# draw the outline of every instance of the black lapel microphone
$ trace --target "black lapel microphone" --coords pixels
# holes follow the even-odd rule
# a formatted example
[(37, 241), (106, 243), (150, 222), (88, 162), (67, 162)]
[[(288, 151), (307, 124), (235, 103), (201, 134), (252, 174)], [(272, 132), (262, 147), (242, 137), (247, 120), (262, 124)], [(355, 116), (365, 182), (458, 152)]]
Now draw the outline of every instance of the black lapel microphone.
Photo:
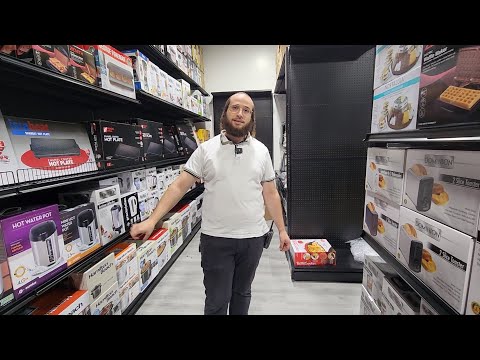
[(242, 148), (237, 146), (237, 144), (235, 144), (235, 154), (237, 155), (242, 154), (243, 150)]

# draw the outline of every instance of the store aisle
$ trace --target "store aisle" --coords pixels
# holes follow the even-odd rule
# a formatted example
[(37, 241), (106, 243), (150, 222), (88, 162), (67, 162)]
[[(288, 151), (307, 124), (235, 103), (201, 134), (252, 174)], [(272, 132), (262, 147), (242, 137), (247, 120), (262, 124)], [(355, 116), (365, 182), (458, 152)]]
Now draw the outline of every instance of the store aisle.
[[(359, 308), (361, 289), (361, 284), (305, 282), (293, 282), (290, 277), (290, 273), (287, 260), (284, 254), (278, 251), (278, 234), (276, 233), (270, 248), (264, 251), (253, 285), (250, 314), (257, 315), (291, 314), (306, 315), (318, 314), (323, 315), (329, 314), (348, 315), (359, 313)], [(163, 279), (151, 293), (137, 313), (143, 315), (203, 314), (204, 297), (203, 275), (200, 263), (199, 243), (200, 233), (198, 233), (170, 269)]]

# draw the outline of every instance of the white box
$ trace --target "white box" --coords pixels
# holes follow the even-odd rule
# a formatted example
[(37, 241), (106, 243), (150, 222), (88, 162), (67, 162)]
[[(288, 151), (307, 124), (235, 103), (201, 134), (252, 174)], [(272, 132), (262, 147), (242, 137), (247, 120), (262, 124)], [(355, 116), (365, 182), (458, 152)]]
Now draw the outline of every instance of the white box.
[(161, 228), (154, 231), (149, 238), (148, 241), (152, 241), (156, 244), (154, 246), (156, 250), (157, 264), (157, 272), (159, 272), (165, 265), (170, 258), (170, 250), (169, 237), (169, 233), (168, 229)]
[(175, 88), (177, 80), (175, 79), (171, 76), (167, 74), (168, 94), (168, 101), (173, 104), (176, 104), (176, 90)]
[(396, 273), (392, 266), (385, 263), (383, 259), (379, 256), (375, 256), (367, 255), (365, 258), (363, 273), (363, 279), (362, 284), (372, 297), (374, 301), (380, 309), (384, 312), (387, 304), (382, 303), (382, 294), (383, 282), (385, 275), (396, 274)]
[[(420, 307), (420, 315), (438, 315), (438, 314), (428, 302), (426, 302), (422, 297)], [(468, 311), (468, 309), (466, 310)], [(468, 312), (466, 313), (468, 314)]]
[(404, 207), (401, 206), (397, 258), (400, 262), (456, 310), (462, 315), (465, 311), (465, 306), (472, 262), (474, 241), (471, 237)]
[(188, 236), (190, 232), (191, 227), (189, 227), (190, 219), (190, 204), (180, 205), (175, 206), (172, 210), (178, 213), (180, 217), (180, 226), (181, 228), (179, 234), (182, 240), (182, 244), (185, 241)]
[(382, 315), (401, 315), (401, 314), (386, 296), (385, 296), (382, 291), (380, 301), (382, 306), (380, 308)]
[(168, 74), (164, 71), (161, 69), (157, 67), (157, 73), (158, 79), (157, 83), (158, 89), (157, 88), (158, 96), (162, 99), (168, 101), (169, 101), (168, 79)]
[(401, 75), (408, 74), (411, 70), (420, 66), (422, 61), (422, 57), (423, 45), (377, 45), (376, 48), (374, 82), (374, 89), (375, 89), (384, 84), (396, 79)]
[(18, 165), (14, 151), (14, 149), (9, 136), (1, 111), (0, 112), (0, 170), (0, 186), (10, 185), (15, 183), (16, 181)]
[(375, 240), (392, 254), (395, 256), (397, 247), (398, 227), (400, 209), (399, 205), (389, 201), (380, 196), (369, 191), (366, 191), (365, 198), (363, 229), (372, 236)]
[(158, 268), (157, 264), (158, 262), (156, 254), (156, 243), (151, 241), (135, 240), (127, 240), (126, 243), (135, 243), (137, 246), (137, 257), (140, 274), (140, 291), (143, 292), (153, 280), (158, 273)]
[(402, 205), (402, 197), (404, 181), (405, 150), (398, 150), (379, 148), (368, 148), (367, 154), (366, 175), (366, 179), (365, 188), (386, 198), (399, 205)]
[(360, 315), (381, 315), (381, 311), (375, 303), (373, 299), (368, 293), (366, 289), (362, 286), (362, 289), (360, 305)]
[(38, 297), (27, 306), (30, 315), (90, 315), (90, 304), (87, 291), (83, 290), (74, 290), (57, 287), (58, 288), (51, 289), (45, 293)]
[(157, 188), (157, 172), (156, 167), (151, 167), (153, 168), (148, 168), (145, 170), (145, 174), (147, 186), (147, 190), (151, 191), (155, 191)]
[(420, 311), (420, 306), (421, 298), (400, 276), (388, 274), (384, 277), (382, 291), (385, 296), (394, 307), (396, 312), (402, 315), (418, 315)]
[(139, 274), (139, 270), (135, 243), (127, 243), (129, 244), (123, 242), (115, 245), (108, 249), (108, 253), (112, 252), (115, 257), (115, 263), (117, 279), (119, 287), (123, 287), (131, 278)]
[(174, 102), (177, 105), (181, 107), (183, 106), (182, 93), (182, 83), (179, 81), (175, 79), (174, 84), (175, 95)]
[(151, 62), (148, 62), (147, 67), (148, 82), (149, 88), (148, 92), (152, 95), (157, 97), (161, 97), (158, 91), (159, 86), (158, 81), (159, 81), (157, 72), (158, 66)]
[(141, 169), (143, 170), (132, 171), (133, 179), (133, 183), (135, 187), (136, 191), (141, 192), (147, 190), (146, 172), (145, 169)]
[(177, 46), (175, 45), (166, 45), (167, 47), (167, 57), (175, 64), (177, 64)]
[(480, 153), (475, 151), (429, 150), (412, 150), (408, 149), (405, 170), (405, 180), (403, 200), (403, 205), (411, 209), (467, 234), (476, 237), (480, 206)]
[(466, 306), (466, 315), (480, 315), (480, 241), (478, 238), (476, 241), (473, 258), (472, 265), (471, 277), (469, 285), (467, 305)]
[(190, 94), (191, 90), (190, 88), (190, 84), (186, 81), (184, 79), (180, 79), (182, 91), (182, 106), (187, 109), (189, 109), (189, 104), (188, 98)]
[(119, 289), (120, 307), (122, 313), (124, 313), (127, 308), (140, 293), (140, 276), (137, 272), (137, 274), (129, 280)]
[(401, 76), (379, 87), (374, 91), (372, 112), (371, 133), (394, 132), (412, 130), (416, 130), (418, 101), (420, 80), (420, 65), (407, 74)]
[(132, 225), (141, 222), (140, 207), (138, 197), (138, 193), (135, 191), (127, 194), (121, 195), (121, 201), (122, 211), (124, 222), (126, 229), (130, 229)]
[(117, 283), (116, 269), (115, 264), (115, 258), (113, 253), (111, 253), (98, 262), (81, 272), (76, 272), (71, 275), (75, 288), (79, 290), (86, 290), (89, 295), (89, 301), (91, 305), (101, 295), (115, 283)]
[(142, 90), (148, 92), (150, 88), (149, 83), (148, 67), (149, 59), (142, 53), (138, 50), (134, 49), (135, 50), (131, 50), (123, 51), (124, 54), (130, 57), (132, 64), (134, 79), (135, 90)]
[(117, 181), (119, 185), (121, 194), (127, 194), (137, 190), (136, 186), (135, 185), (135, 181), (134, 172), (126, 171), (128, 172), (124, 172), (117, 175)]
[(138, 192), (138, 201), (141, 221), (143, 221), (147, 219), (151, 214), (151, 210), (150, 205), (148, 201), (149, 196), (149, 192), (147, 191), (141, 191), (143, 192)]
[(90, 307), (91, 309), (91, 315), (121, 315), (120, 303), (118, 283), (116, 282), (110, 286), (98, 299), (91, 303)]
[(170, 255), (173, 255), (175, 251), (179, 248), (183, 241), (181, 233), (182, 227), (180, 214), (176, 213), (172, 213), (170, 212), (164, 216), (156, 226), (156, 228), (162, 227), (168, 229), (169, 233), (170, 251)]

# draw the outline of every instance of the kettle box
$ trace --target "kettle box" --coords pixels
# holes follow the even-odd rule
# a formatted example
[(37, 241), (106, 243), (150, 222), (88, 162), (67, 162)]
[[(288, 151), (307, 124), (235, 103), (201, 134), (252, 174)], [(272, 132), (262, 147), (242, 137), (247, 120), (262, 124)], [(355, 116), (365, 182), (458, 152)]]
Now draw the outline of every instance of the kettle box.
[(139, 206), (138, 193), (135, 191), (128, 194), (121, 195), (121, 207), (122, 205), (124, 224), (128, 230), (132, 225), (141, 221), (140, 210)]
[(64, 270), (67, 266), (64, 248), (62, 230), (59, 213), (57, 205), (52, 205), (5, 218), (0, 220), (0, 240), (4, 243), (8, 260), (8, 264), (14, 292), (16, 299), (22, 297)]
[(471, 278), (469, 286), (468, 298), (466, 308), (466, 315), (480, 315), (480, 240), (477, 239), (475, 246), (474, 255), (472, 263), (472, 269)]

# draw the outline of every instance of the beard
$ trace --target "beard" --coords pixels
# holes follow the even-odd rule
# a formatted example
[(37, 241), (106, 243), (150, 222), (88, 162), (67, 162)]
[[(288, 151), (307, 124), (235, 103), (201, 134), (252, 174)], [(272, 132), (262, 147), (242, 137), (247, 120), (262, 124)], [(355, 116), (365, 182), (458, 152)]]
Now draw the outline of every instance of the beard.
[(228, 134), (235, 137), (243, 137), (247, 136), (248, 133), (252, 131), (253, 127), (253, 120), (249, 120), (251, 121), (240, 128), (236, 127), (233, 125), (231, 120), (230, 120), (225, 116), (224, 118), (223, 116), (221, 123)]

